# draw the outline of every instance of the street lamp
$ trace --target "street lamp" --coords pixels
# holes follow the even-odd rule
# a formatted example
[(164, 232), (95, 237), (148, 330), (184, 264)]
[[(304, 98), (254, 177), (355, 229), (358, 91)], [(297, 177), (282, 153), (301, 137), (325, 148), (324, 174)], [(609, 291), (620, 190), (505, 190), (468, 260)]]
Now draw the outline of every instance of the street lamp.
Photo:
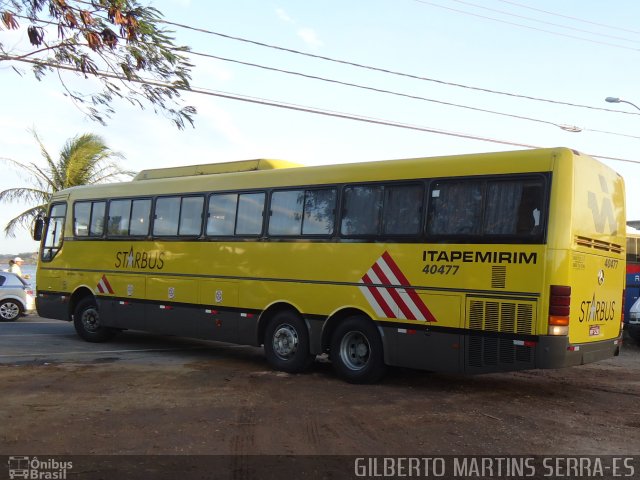
[(631, 105), (637, 109), (640, 110), (640, 107), (639, 107), (633, 103), (616, 97), (608, 97), (604, 100), (607, 102), (612, 103), (626, 103)]

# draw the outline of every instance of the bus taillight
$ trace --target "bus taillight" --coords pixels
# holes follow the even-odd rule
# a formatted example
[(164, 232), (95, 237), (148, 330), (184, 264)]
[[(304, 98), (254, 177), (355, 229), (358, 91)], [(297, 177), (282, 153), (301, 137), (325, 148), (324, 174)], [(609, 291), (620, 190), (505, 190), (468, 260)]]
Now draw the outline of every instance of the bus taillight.
[(563, 286), (553, 285), (550, 287), (549, 310), (549, 314), (548, 321), (549, 327), (548, 331), (549, 335), (568, 335), (568, 331), (571, 299), (571, 286)]

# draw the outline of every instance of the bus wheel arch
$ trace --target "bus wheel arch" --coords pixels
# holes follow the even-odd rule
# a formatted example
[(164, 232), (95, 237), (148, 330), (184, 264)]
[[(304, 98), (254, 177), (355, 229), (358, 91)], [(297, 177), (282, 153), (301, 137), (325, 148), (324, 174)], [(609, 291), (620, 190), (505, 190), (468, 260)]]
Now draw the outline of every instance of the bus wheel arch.
[(73, 304), (72, 317), (75, 329), (78, 335), (86, 341), (97, 343), (103, 342), (111, 339), (118, 330), (103, 326), (100, 321), (100, 315), (98, 305), (94, 294), (78, 296)]
[(290, 373), (301, 373), (309, 367), (315, 358), (310, 352), (310, 338), (307, 325), (298, 310), (286, 303), (279, 303), (270, 306), (261, 316), (258, 328), (259, 338), (264, 345), (265, 356), (272, 368)]
[(331, 341), (333, 334), (338, 325), (346, 319), (353, 316), (363, 316), (371, 320), (369, 315), (363, 311), (357, 308), (350, 307), (339, 310), (330, 315), (324, 325), (322, 333), (322, 351), (325, 353), (329, 353)]
[(334, 369), (341, 378), (350, 383), (363, 384), (375, 383), (383, 377), (386, 371), (383, 342), (381, 334), (377, 326), (369, 316), (359, 313), (347, 315), (336, 321), (328, 337), (330, 358)]
[(75, 314), (76, 308), (79, 302), (88, 297), (94, 298), (93, 292), (87, 286), (83, 286), (76, 289), (72, 294), (69, 299), (68, 314), (68, 319), (73, 322), (73, 315)]

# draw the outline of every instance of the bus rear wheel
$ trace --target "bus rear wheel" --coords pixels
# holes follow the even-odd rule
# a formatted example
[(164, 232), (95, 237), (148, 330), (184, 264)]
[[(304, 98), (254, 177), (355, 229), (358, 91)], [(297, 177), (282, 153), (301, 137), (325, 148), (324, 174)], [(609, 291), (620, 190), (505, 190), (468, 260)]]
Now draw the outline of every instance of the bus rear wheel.
[(78, 302), (73, 315), (74, 326), (77, 333), (81, 338), (87, 341), (97, 343), (106, 341), (112, 338), (115, 334), (116, 330), (106, 327), (101, 324), (99, 311), (94, 297), (87, 297)]
[(303, 320), (297, 313), (290, 311), (281, 311), (270, 320), (265, 333), (264, 347), (267, 360), (273, 369), (293, 373), (299, 373), (305, 371), (313, 362), (315, 355), (310, 354), (308, 330)]
[(374, 383), (381, 379), (387, 370), (384, 362), (383, 347), (379, 332), (373, 323), (365, 317), (359, 316), (354, 316), (346, 319), (337, 326), (331, 338), (330, 356), (334, 369), (339, 376), (350, 383), (361, 384)]

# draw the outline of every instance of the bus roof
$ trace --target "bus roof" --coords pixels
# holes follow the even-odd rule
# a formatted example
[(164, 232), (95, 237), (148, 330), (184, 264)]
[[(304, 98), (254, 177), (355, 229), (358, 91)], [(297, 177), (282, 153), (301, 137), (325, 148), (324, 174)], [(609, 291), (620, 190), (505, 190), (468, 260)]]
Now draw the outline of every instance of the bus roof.
[(567, 148), (549, 148), (448, 156), (430, 157), (312, 166), (305, 166), (284, 161), (266, 159), (143, 170), (131, 181), (72, 187), (55, 193), (51, 200), (59, 201), (73, 195), (74, 199), (106, 197), (125, 197), (132, 194), (145, 195), (164, 194), (260, 188), (275, 188), (296, 185), (320, 185), (341, 182), (362, 182), (386, 180), (403, 180), (426, 177), (446, 177), (551, 171), (559, 165), (570, 163), (579, 158), (584, 162), (598, 161)]
[(282, 160), (262, 159), (255, 159), (253, 160), (247, 160), (184, 166), (142, 170), (131, 180), (135, 181), (177, 177), (228, 173), (261, 170), (266, 170), (301, 167), (302, 165), (287, 161)]

